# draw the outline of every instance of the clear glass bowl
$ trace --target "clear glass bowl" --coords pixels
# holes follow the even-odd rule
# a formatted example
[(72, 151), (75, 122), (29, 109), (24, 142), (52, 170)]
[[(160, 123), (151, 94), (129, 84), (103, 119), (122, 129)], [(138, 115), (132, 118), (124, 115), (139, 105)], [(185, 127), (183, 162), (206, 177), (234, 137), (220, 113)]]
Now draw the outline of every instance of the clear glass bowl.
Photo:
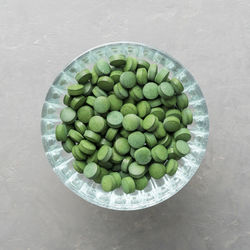
[[(115, 42), (98, 46), (85, 52), (70, 63), (55, 79), (47, 94), (45, 102), (42, 109), (41, 130), (42, 136), (42, 141), (46, 155), (51, 165), (53, 170), (65, 185), (76, 194), (85, 200), (96, 205), (107, 208), (117, 210), (134, 210), (146, 208), (157, 204), (168, 199), (179, 191), (188, 183), (199, 167), (205, 153), (209, 134), (209, 122), (207, 106), (201, 90), (192, 75), (177, 61), (167, 54), (158, 50), (142, 44), (131, 42)], [(73, 83), (76, 83), (75, 74), (82, 69), (87, 68), (92, 69), (94, 63), (100, 58), (107, 58), (114, 53), (121, 53), (126, 55), (130, 55), (156, 63), (160, 66), (166, 67), (171, 71), (171, 75), (180, 79), (184, 86), (184, 92), (189, 96), (189, 106), (192, 110), (194, 119), (193, 123), (189, 128), (193, 137), (189, 143), (192, 152), (179, 161), (179, 167), (177, 173), (172, 177), (166, 175), (159, 180), (151, 179), (147, 187), (142, 191), (137, 191), (131, 194), (126, 194), (120, 189), (107, 193), (103, 191), (99, 185), (79, 174), (74, 170), (72, 165), (73, 159), (72, 155), (65, 153), (60, 143), (55, 140), (55, 127), (60, 121), (59, 113), (63, 106), (63, 97), (67, 90), (67, 86)]]

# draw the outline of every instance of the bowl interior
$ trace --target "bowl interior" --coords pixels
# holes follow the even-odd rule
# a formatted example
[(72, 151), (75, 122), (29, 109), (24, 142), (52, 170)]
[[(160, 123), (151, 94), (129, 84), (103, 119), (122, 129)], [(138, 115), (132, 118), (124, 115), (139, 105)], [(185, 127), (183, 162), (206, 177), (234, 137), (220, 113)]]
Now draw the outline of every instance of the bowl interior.
[[(206, 103), (202, 93), (197, 83), (189, 72), (179, 63), (169, 55), (160, 51), (145, 45), (129, 42), (117, 42), (115, 43), (105, 44), (85, 52), (74, 60), (57, 76), (49, 90), (42, 110), (42, 118), (41, 123), (42, 141), (46, 155), (51, 165), (53, 170), (68, 188), (87, 201), (102, 207), (118, 210), (134, 210), (149, 207), (159, 203), (169, 198), (180, 190), (191, 178), (198, 169), (206, 151), (209, 129), (209, 124), (208, 113)], [(94, 63), (100, 58), (104, 58), (108, 60), (109, 56), (116, 53), (121, 53), (126, 55), (130, 55), (156, 63), (161, 67), (167, 67), (171, 73), (171, 77), (176, 77), (183, 83), (186, 93), (189, 99), (189, 106), (192, 110), (194, 119), (193, 123), (189, 128), (193, 137), (189, 142), (191, 153), (179, 161), (179, 168), (175, 175), (172, 177), (166, 175), (159, 180), (151, 179), (145, 190), (141, 191), (137, 191), (131, 194), (124, 194), (120, 188), (108, 193), (104, 192), (99, 185), (79, 174), (74, 170), (72, 165), (73, 161), (72, 155), (65, 153), (60, 143), (55, 140), (55, 126), (60, 123), (60, 110), (64, 107), (63, 102), (63, 97), (67, 90), (67, 86), (76, 82), (75, 77), (76, 73), (82, 69), (87, 68), (92, 69)]]

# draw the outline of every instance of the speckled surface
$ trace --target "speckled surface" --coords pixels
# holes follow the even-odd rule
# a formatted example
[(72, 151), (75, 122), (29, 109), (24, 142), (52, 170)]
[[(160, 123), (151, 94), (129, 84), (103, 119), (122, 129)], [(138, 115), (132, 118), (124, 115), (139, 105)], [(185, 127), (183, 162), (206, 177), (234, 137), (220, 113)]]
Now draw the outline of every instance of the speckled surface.
[[(1, 107), (0, 117), (1, 125), (1, 137), (0, 152), (1, 156), (0, 179), (0, 250), (44, 249), (125, 250), (129, 249), (160, 250), (224, 250), (250, 250), (250, 172), (249, 168), (250, 156), (250, 98), (249, 68), (250, 64), (250, 4), (247, 0), (175, 1), (123, 1), (119, 0), (91, 1), (36, 1), (0, 0), (0, 65), (1, 89), (0, 93)], [(41, 108), (47, 91), (55, 76), (71, 60), (84, 51), (99, 44), (119, 40), (128, 40), (141, 42), (166, 51), (173, 56), (192, 72), (202, 89), (207, 101), (210, 118), (210, 134), (207, 153), (201, 167), (191, 181), (183, 190), (166, 202), (148, 209), (134, 212), (117, 212), (97, 207), (82, 200), (63, 186), (52, 170), (43, 152), (40, 135), (40, 118)]]

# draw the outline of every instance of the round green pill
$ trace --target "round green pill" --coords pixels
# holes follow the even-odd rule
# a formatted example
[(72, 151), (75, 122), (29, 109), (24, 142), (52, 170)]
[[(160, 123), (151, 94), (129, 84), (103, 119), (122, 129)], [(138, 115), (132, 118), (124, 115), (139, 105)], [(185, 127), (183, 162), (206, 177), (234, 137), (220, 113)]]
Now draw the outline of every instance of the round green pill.
[(166, 169), (166, 174), (167, 174), (171, 176), (173, 176), (176, 172), (178, 168), (178, 162), (176, 160), (172, 159), (171, 159), (167, 162)]
[(59, 141), (65, 142), (66, 141), (68, 132), (66, 126), (64, 124), (60, 124), (56, 126), (56, 133), (55, 131), (56, 136), (56, 140)]
[(95, 97), (106, 96), (107, 96), (107, 93), (101, 89), (97, 86), (92, 89), (92, 93), (93, 93)]
[(94, 153), (96, 149), (95, 143), (94, 145), (93, 143), (88, 141), (89, 140), (81, 140), (80, 144), (79, 145), (79, 149), (84, 153), (88, 155), (90, 155)]
[(136, 73), (136, 77), (137, 83), (141, 85), (145, 85), (147, 82), (147, 70), (144, 68), (138, 68)]
[(158, 118), (152, 114), (150, 114), (146, 116), (143, 121), (143, 129), (144, 129), (150, 132), (154, 131), (157, 128), (158, 124)]
[(164, 127), (166, 131), (170, 132), (174, 132), (178, 130), (179, 130), (180, 126), (180, 120), (174, 116), (168, 116), (170, 117), (166, 117), (163, 124), (164, 124)]
[(186, 94), (182, 93), (182, 94), (177, 96), (177, 98), (176, 102), (179, 109), (182, 110), (188, 106), (188, 96), (187, 98)]
[(150, 148), (154, 147), (157, 143), (157, 140), (154, 134), (152, 134), (147, 132), (145, 133), (144, 133), (146, 141), (146, 143)]
[(136, 148), (134, 149), (141, 148), (145, 143), (145, 137), (143, 133), (139, 131), (138, 131), (131, 133), (128, 137), (128, 142), (131, 147)]
[(98, 83), (97, 84), (99, 88), (105, 91), (111, 91), (113, 89), (114, 83), (113, 79), (107, 76), (103, 76), (98, 79)]
[(135, 86), (136, 82), (136, 77), (134, 73), (132, 72), (123, 72), (121, 76), (120, 77), (120, 82), (123, 87), (126, 88), (130, 89), (131, 88)]
[(113, 95), (109, 95), (108, 97), (110, 104), (110, 110), (113, 111), (119, 111), (121, 108), (123, 104), (123, 101), (116, 96), (117, 95), (111, 94)]
[(109, 192), (115, 189), (116, 185), (116, 183), (115, 178), (111, 175), (107, 175), (103, 176), (103, 177), (101, 182), (102, 188), (105, 192)]
[(171, 143), (172, 139), (171, 136), (167, 134), (164, 138), (159, 141), (159, 144), (161, 144), (165, 146), (166, 147), (168, 147)]
[(84, 174), (86, 178), (91, 179), (93, 179), (97, 177), (100, 173), (100, 168), (96, 163), (92, 162), (90, 163), (89, 163), (85, 166), (84, 170)]
[(108, 125), (112, 128), (117, 128), (121, 127), (123, 120), (123, 116), (121, 112), (117, 111), (114, 111), (110, 112), (107, 116), (107, 121)]
[(93, 109), (89, 106), (84, 106), (80, 108), (79, 108), (77, 112), (77, 116), (80, 121), (84, 123), (88, 123), (90, 119), (94, 114), (94, 113)]
[(142, 147), (142, 148), (137, 149), (134, 154), (134, 157), (137, 163), (143, 165), (144, 165), (148, 164), (151, 160), (152, 159), (150, 150), (146, 147)]
[(142, 120), (139, 116), (139, 121), (140, 119), (138, 130), (142, 132), (144, 132), (143, 123), (143, 118)]
[(105, 130), (106, 126), (106, 121), (103, 117), (99, 116), (94, 116), (90, 118), (89, 123), (89, 129), (97, 133), (100, 133)]
[(131, 147), (130, 152), (131, 157), (135, 158), (134, 157), (135, 149)]
[(191, 110), (187, 108), (186, 108), (182, 110), (182, 123), (186, 126), (192, 123), (193, 121), (193, 115)]
[(83, 170), (76, 165), (74, 161), (73, 164), (73, 168), (79, 173), (83, 173)]
[(76, 74), (75, 79), (76, 79), (78, 83), (83, 84), (87, 83), (90, 79), (91, 81), (92, 76), (91, 72), (87, 69), (85, 69), (81, 71)]
[(164, 162), (168, 157), (168, 152), (166, 148), (162, 145), (158, 145), (154, 147), (153, 147), (151, 152), (152, 154), (152, 156), (155, 162)]
[(111, 69), (108, 63), (103, 59), (99, 59), (96, 64), (95, 67), (96, 72), (99, 76), (104, 75), (109, 75), (111, 71)]
[(98, 151), (97, 156), (98, 161), (107, 162), (111, 159), (112, 153), (112, 149), (111, 147), (107, 145), (103, 145)]
[(117, 134), (118, 133), (118, 129), (110, 128), (109, 128), (106, 133), (105, 138), (109, 141), (113, 141), (113, 140)]
[(142, 89), (138, 86), (134, 86), (129, 92), (131, 97), (136, 101), (138, 102), (139, 101), (143, 99), (143, 94)]
[(150, 64), (149, 68), (148, 69), (148, 80), (153, 81), (154, 81), (156, 75), (158, 70), (158, 68), (157, 64)]
[(140, 68), (142, 68), (149, 69), (150, 65), (146, 60), (140, 59), (142, 60), (138, 60), (137, 65), (138, 70)]
[(103, 114), (107, 112), (110, 108), (110, 103), (108, 98), (104, 96), (100, 96), (95, 99), (94, 107), (95, 111), (101, 114)]
[(90, 95), (92, 92), (93, 87), (91, 83), (89, 82), (85, 84), (84, 85), (84, 91), (83, 95), (86, 96)]
[(127, 132), (124, 128), (120, 130), (120, 135), (125, 138), (129, 138), (128, 137), (130, 133), (128, 130)]
[(148, 82), (150, 83), (145, 84), (143, 88), (143, 93), (144, 97), (151, 100), (154, 99), (158, 97), (158, 88), (157, 84), (153, 82)]
[(114, 83), (118, 83), (120, 81), (120, 77), (123, 72), (119, 70), (115, 70), (111, 72), (110, 76), (114, 82)]
[(169, 147), (171, 148), (168, 148), (168, 159), (176, 159), (177, 160), (181, 158), (176, 154), (176, 153), (173, 147)]
[(172, 147), (173, 148), (176, 142), (174, 138), (172, 137), (171, 143), (170, 143), (169, 147)]
[(96, 97), (92, 96), (88, 96), (86, 100), (86, 104), (87, 104), (93, 107), (94, 105), (94, 104)]
[(140, 121), (139, 117), (134, 114), (129, 114), (125, 116), (124, 117), (122, 123), (123, 128), (128, 131), (133, 131), (137, 130), (140, 125)]
[(163, 123), (159, 121), (158, 124), (157, 128), (154, 132), (155, 137), (158, 139), (160, 139), (166, 136), (166, 132), (164, 128)]
[(74, 110), (78, 110), (85, 102), (86, 101), (86, 97), (84, 96), (76, 96), (78, 97), (74, 97), (71, 102), (70, 105), (70, 107), (74, 109)]
[(165, 168), (163, 164), (158, 163), (154, 163), (152, 164), (151, 164), (149, 168), (149, 172), (150, 176), (154, 178), (154, 179), (158, 179), (162, 178), (165, 174)]
[(182, 140), (187, 142), (188, 141), (191, 139), (191, 135), (190, 131), (186, 128), (182, 128), (180, 129), (174, 133), (174, 138), (177, 142), (177, 140)]
[(66, 94), (64, 97), (63, 102), (66, 106), (70, 106), (70, 105), (72, 98), (72, 97)]
[(85, 138), (90, 141), (95, 143), (99, 143), (101, 140), (101, 136), (98, 134), (90, 130), (85, 130), (84, 135)]
[(126, 194), (133, 193), (135, 190), (135, 183), (132, 177), (129, 176), (124, 178), (123, 177), (121, 185), (123, 190)]
[(81, 169), (82, 171), (83, 172), (86, 165), (86, 162), (82, 161), (75, 160), (73, 164), (74, 165), (76, 165), (78, 169)]
[(135, 105), (130, 103), (128, 103), (124, 104), (121, 108), (120, 111), (124, 117), (125, 116), (128, 114), (135, 114), (136, 116), (137, 112), (137, 109)]
[(121, 155), (126, 155), (130, 150), (130, 146), (127, 139), (126, 139), (122, 137), (120, 138), (119, 138), (115, 141), (114, 146), (115, 150)]
[(163, 121), (165, 117), (165, 111), (163, 109), (159, 107), (156, 107), (151, 109), (151, 114), (155, 115), (157, 117), (159, 121)]
[(78, 143), (80, 143), (81, 140), (84, 139), (82, 135), (82, 134), (75, 130), (71, 129), (68, 134), (69, 137), (74, 141)]
[(91, 82), (92, 84), (96, 84), (98, 80), (98, 76), (94, 69), (93, 69), (91, 74), (92, 74)]
[(116, 164), (121, 163), (123, 159), (123, 156), (122, 156), (113, 148), (112, 152), (111, 161)]
[(66, 124), (70, 124), (74, 123), (74, 122), (76, 118), (76, 111), (69, 107), (67, 107), (63, 109), (62, 110), (60, 113), (60, 117), (62, 121)]
[(176, 104), (176, 96), (174, 96), (168, 99), (162, 98), (161, 97), (161, 102), (165, 107), (170, 108), (175, 106)]
[(129, 94), (128, 95), (128, 91), (120, 84), (122, 83), (118, 83), (114, 86), (114, 90), (113, 88), (115, 94), (118, 98), (123, 99), (127, 98)]
[(171, 81), (170, 81), (174, 89), (175, 93), (179, 95), (180, 94), (181, 94), (184, 89), (184, 88), (181, 82), (176, 78), (172, 78)]
[(120, 77), (123, 72), (120, 70), (115, 70), (111, 72), (110, 76), (115, 83), (118, 83), (120, 81)]
[(137, 65), (138, 63), (136, 58), (132, 57), (132, 64), (131, 71), (135, 71), (137, 67)]
[(138, 190), (142, 190), (145, 189), (148, 184), (148, 180), (146, 176), (144, 176), (140, 178), (134, 180), (136, 189)]
[(74, 143), (70, 138), (67, 138), (65, 142), (62, 143), (62, 146), (64, 150), (68, 153), (72, 152), (72, 149), (75, 144)]
[(134, 61), (132, 57), (128, 56), (126, 62), (126, 63), (124, 67), (124, 71), (132, 71), (132, 70), (134, 67), (133, 63), (134, 65)]
[(165, 115), (165, 117), (174, 116), (178, 118), (180, 121), (182, 118), (182, 116), (180, 110), (176, 109), (171, 109), (167, 111)]
[(78, 84), (75, 84), (68, 86), (68, 94), (71, 96), (78, 96), (84, 94), (84, 85)]
[(174, 159), (178, 160), (182, 158), (184, 156), (182, 155), (177, 151), (175, 147), (172, 147), (174, 154), (173, 152), (173, 157), (170, 156), (169, 159), (173, 158)]
[(190, 149), (186, 141), (180, 140), (176, 141), (176, 142), (174, 146), (174, 148), (179, 155), (183, 156), (187, 155), (190, 151)]
[(162, 82), (167, 81), (169, 73), (169, 70), (165, 68), (163, 68), (156, 74), (155, 81), (156, 83), (160, 84)]
[(121, 179), (122, 181), (120, 174), (116, 172), (111, 172), (110, 175), (114, 177), (116, 185), (116, 188), (119, 188), (121, 185)]
[(87, 157), (86, 156), (80, 149), (78, 145), (74, 145), (72, 148), (72, 154), (76, 160), (86, 160)]
[[(118, 84), (115, 84), (113, 89), (114, 93), (117, 97), (117, 98), (121, 99), (125, 99), (127, 97), (122, 96), (121, 93), (120, 93), (118, 88)], [(128, 94), (127, 95), (128, 97)]]
[(86, 129), (86, 127), (81, 121), (77, 120), (76, 120), (74, 124), (76, 131), (80, 132), (78, 133), (84, 134), (84, 133)]
[(132, 157), (128, 156), (124, 158), (121, 164), (121, 170), (126, 173), (128, 172), (128, 167), (132, 162)]
[(115, 189), (116, 185), (116, 182), (113, 176), (109, 175), (104, 175), (101, 181), (101, 183), (102, 189), (107, 192), (109, 192)]
[(120, 54), (116, 54), (114, 55), (113, 55), (109, 57), (110, 65), (117, 67), (121, 67), (125, 65), (126, 63), (126, 59), (124, 55)]
[(149, 103), (151, 108), (153, 108), (158, 107), (162, 105), (161, 98), (157, 98), (153, 100), (149, 100), (148, 103)]
[(162, 82), (158, 87), (158, 91), (160, 96), (167, 99), (171, 98), (174, 94), (174, 90), (171, 84), (167, 82)]
[(148, 102), (146, 101), (140, 101), (137, 105), (137, 111), (140, 118), (143, 118), (150, 113), (150, 106)]
[(139, 163), (134, 162), (130, 164), (128, 168), (128, 171), (131, 177), (136, 178), (140, 178), (145, 175), (146, 170), (145, 166), (141, 165), (137, 164)]

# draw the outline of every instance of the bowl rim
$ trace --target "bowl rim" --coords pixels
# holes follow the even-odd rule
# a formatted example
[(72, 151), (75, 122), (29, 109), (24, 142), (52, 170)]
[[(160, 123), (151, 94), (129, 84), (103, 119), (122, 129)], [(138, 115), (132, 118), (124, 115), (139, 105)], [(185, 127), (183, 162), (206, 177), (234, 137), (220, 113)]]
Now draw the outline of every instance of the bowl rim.
[[(54, 170), (53, 171), (64, 185), (71, 191), (73, 192), (82, 199), (90, 203), (100, 207), (116, 211), (131, 211), (140, 210), (152, 207), (165, 201), (171, 198), (186, 186), (197, 172), (201, 165), (203, 161), (207, 151), (207, 146), (209, 138), (210, 131), (209, 116), (208, 107), (203, 93), (199, 85), (195, 79), (190, 71), (181, 63), (169, 54), (163, 50), (159, 49), (143, 43), (130, 41), (112, 41), (114, 42), (109, 42), (98, 45), (86, 50), (77, 56), (66, 65), (63, 70), (59, 72), (50, 86), (49, 89), (51, 88), (59, 75), (62, 73), (72, 64), (79, 58), (88, 53), (96, 49), (102, 48), (111, 45), (128, 44), (146, 47), (147, 48), (159, 53), (169, 58), (179, 64), (183, 68), (188, 71), (191, 77), (195, 80), (197, 87), (201, 93), (204, 98), (206, 111), (207, 115), (207, 135), (205, 139), (205, 150), (200, 160), (199, 165), (195, 171), (191, 175), (187, 182), (178, 189), (171, 193), (170, 196), (157, 200), (153, 203), (149, 203), (149, 206), (140, 207), (122, 208), (109, 206), (109, 204), (105, 205), (99, 203), (94, 200), (88, 200), (82, 197), (77, 191), (66, 185), (66, 182), (63, 182), (61, 178), (58, 176)], [(42, 119), (41, 120), (40, 124), (41, 134), (42, 139)], [(45, 145), (41, 139), (43, 145), (44, 150), (45, 152)], [(41, 112), (41, 118), (43, 117)], [(50, 162), (49, 160), (49, 164), (52, 165)], [(45, 94), (47, 95), (49, 91)], [(47, 154), (46, 157), (48, 159)], [(46, 101), (46, 96), (45, 99)]]

